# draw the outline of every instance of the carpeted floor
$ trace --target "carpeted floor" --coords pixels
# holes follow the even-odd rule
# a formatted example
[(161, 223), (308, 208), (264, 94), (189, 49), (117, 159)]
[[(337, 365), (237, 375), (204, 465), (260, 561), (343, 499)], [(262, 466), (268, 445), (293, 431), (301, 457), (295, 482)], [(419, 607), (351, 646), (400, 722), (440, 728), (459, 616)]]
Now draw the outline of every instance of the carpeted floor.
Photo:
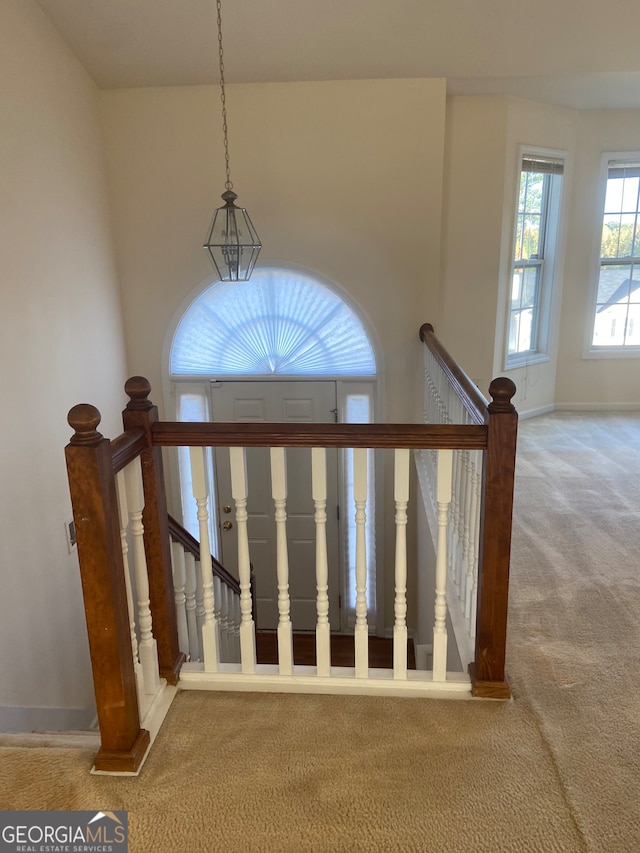
[(85, 746), (0, 748), (0, 808), (129, 810), (131, 851), (378, 851), (458, 853), (545, 853), (549, 851), (620, 853), (640, 852), (640, 666), (638, 655), (640, 636), (640, 419), (636, 416), (552, 415), (521, 424), (513, 548), (508, 665), (515, 698), (511, 703), (348, 697), (180, 693), (176, 699), (140, 779), (88, 776), (93, 752)]
[(589, 851), (631, 853), (640, 852), (640, 413), (599, 415), (558, 413), (521, 424), (518, 459), (512, 555), (508, 664), (516, 703), (529, 707), (537, 719), (559, 773), (568, 803)]

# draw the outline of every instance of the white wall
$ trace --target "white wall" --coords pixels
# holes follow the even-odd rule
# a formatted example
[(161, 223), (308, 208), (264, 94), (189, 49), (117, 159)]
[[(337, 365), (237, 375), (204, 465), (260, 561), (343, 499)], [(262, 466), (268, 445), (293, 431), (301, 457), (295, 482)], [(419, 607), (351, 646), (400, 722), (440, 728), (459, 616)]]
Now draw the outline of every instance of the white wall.
[(557, 379), (556, 401), (559, 405), (588, 406), (592, 404), (640, 404), (640, 360), (636, 358), (584, 358), (584, 351), (591, 319), (593, 291), (597, 277), (602, 223), (600, 188), (600, 172), (603, 152), (640, 151), (640, 110), (602, 110), (580, 112), (578, 119), (579, 140), (574, 171), (573, 191), (568, 220), (566, 275), (561, 323), (560, 354)]
[(507, 146), (508, 98), (455, 96), (447, 99), (447, 121), (443, 218), (441, 310), (436, 332), (450, 353), (467, 372), (485, 396), (492, 377), (494, 352), (504, 197), (505, 168)]
[(105, 412), (105, 433), (113, 435), (122, 429), (117, 415), (124, 405), (122, 386), (126, 373), (119, 301), (110, 238), (95, 87), (32, 0), (3, 0), (0, 9), (0, 348), (4, 385), (3, 438), (0, 448), (0, 565), (3, 571), (0, 604), (0, 646), (4, 651), (0, 688), (0, 730), (86, 726), (93, 716), (93, 694), (77, 558), (67, 552), (64, 524), (71, 514), (63, 451), (72, 431), (65, 422), (68, 408), (81, 401), (92, 402)]
[[(438, 331), (445, 345), (487, 397), (490, 380), (497, 375), (508, 375), (515, 381), (518, 390), (513, 402), (520, 411), (553, 405), (557, 362), (558, 323), (552, 324), (549, 343), (549, 361), (507, 371), (504, 367), (504, 343), (507, 299), (510, 285), (512, 245), (519, 170), (518, 156), (521, 145), (567, 150), (569, 161), (565, 184), (569, 192), (571, 184), (570, 156), (575, 146), (575, 115), (573, 111), (505, 97), (456, 96), (448, 98), (443, 221), (442, 284), (440, 327)], [(556, 292), (562, 292), (564, 231), (558, 242)], [(560, 309), (560, 297), (556, 301), (556, 315)]]
[[(283, 260), (314, 269), (338, 283), (365, 310), (385, 356), (387, 418), (395, 422), (410, 419), (417, 410), (413, 393), (420, 324), (434, 315), (437, 305), (445, 96), (444, 80), (380, 80), (374, 81), (234, 85), (227, 89), (232, 177), (240, 203), (247, 207), (263, 243), (262, 260)], [(224, 180), (218, 89), (205, 87), (108, 91), (102, 94), (102, 104), (131, 369), (150, 378), (156, 402), (161, 403), (162, 348), (165, 334), (180, 304), (214, 271), (201, 246), (214, 208), (220, 206)]]

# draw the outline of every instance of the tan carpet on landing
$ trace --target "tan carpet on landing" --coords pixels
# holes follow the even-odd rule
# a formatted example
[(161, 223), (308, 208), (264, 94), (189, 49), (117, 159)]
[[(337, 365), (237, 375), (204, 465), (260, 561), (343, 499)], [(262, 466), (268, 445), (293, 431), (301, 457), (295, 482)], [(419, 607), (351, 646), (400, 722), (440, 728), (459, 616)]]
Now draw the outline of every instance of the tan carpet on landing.
[(132, 851), (461, 851), (532, 851), (579, 850), (578, 838), (554, 768), (531, 716), (515, 704), (421, 701), (406, 699), (186, 693), (178, 696), (140, 779), (87, 776), (92, 754), (60, 750), (3, 750), (2, 775), (13, 779), (9, 801), (3, 796), (4, 808), (129, 809)]
[(131, 851), (436, 851), (446, 853), (533, 853), (587, 851), (595, 853), (635, 853), (640, 850), (640, 662), (640, 588), (638, 560), (640, 541), (640, 430), (637, 417), (598, 417), (556, 415), (521, 424), (513, 551), (509, 665), (515, 700), (508, 703), (345, 697), (179, 693), (140, 779), (88, 776), (92, 753), (88, 748), (0, 748), (0, 804), (1, 808), (129, 810)]

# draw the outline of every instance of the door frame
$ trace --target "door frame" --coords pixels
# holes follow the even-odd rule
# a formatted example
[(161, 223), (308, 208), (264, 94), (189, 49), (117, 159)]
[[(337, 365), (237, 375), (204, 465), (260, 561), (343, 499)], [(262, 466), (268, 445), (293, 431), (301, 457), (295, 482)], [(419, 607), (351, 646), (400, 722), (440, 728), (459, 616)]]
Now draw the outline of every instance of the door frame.
[[(300, 382), (331, 381), (336, 383), (336, 396), (339, 422), (346, 422), (348, 396), (364, 394), (369, 397), (371, 410), (371, 422), (378, 422), (381, 402), (379, 377), (304, 375), (236, 375), (226, 374), (222, 376), (182, 377), (171, 377), (170, 390), (171, 405), (176, 419), (180, 419), (180, 392), (182, 388), (188, 393), (200, 396), (204, 401), (203, 419), (212, 420), (211, 382), (277, 382), (290, 381)], [(374, 523), (376, 552), (375, 571), (375, 621), (369, 620), (370, 632), (384, 637), (385, 616), (384, 527), (384, 467), (378, 454), (375, 467), (375, 512)], [(347, 533), (342, 510), (338, 530), (339, 537), (340, 585), (343, 605), (340, 609), (340, 632), (350, 632), (348, 599), (349, 593), (347, 563)], [(168, 495), (172, 513), (185, 520), (183, 509), (181, 473), (177, 450), (169, 454), (167, 469), (169, 480)], [(212, 548), (215, 556), (219, 551), (219, 513), (216, 491), (211, 481), (210, 531)], [(340, 506), (344, 507), (345, 486), (342, 453), (339, 454), (338, 483)], [(213, 453), (210, 453), (209, 471), (213, 474)]]
[[(346, 579), (344, 572), (343, 547), (343, 514), (335, 514), (341, 502), (341, 455), (339, 450), (329, 454), (327, 460), (328, 503), (326, 508), (327, 516), (327, 543), (331, 560), (329, 591), (331, 626), (334, 632), (342, 631), (344, 622), (341, 602), (345, 602)], [(252, 386), (250, 396), (266, 399), (265, 416), (274, 402), (269, 399), (269, 387), (278, 388), (281, 396), (288, 397), (286, 386), (296, 386), (294, 397), (314, 397), (316, 402), (319, 389), (311, 387), (318, 384), (303, 375), (297, 378), (273, 379), (268, 383), (244, 377), (240, 380), (226, 378), (209, 382), (211, 422), (222, 422), (229, 414), (229, 399), (244, 398), (238, 386)], [(232, 518), (224, 513), (224, 498), (230, 495), (228, 448), (212, 448), (211, 456), (213, 469), (214, 487), (211, 497), (212, 511), (216, 512), (220, 550), (218, 558), (230, 570), (234, 562), (238, 540), (223, 532), (223, 524)], [(249, 527), (250, 539), (256, 536), (256, 528), (263, 528), (265, 511), (271, 520), (267, 526), (274, 538), (277, 530), (269, 524), (273, 521), (273, 506), (270, 489), (267, 498), (269, 510), (256, 511), (251, 499), (252, 482), (250, 457), (249, 448), (247, 454), (247, 474), (249, 478)], [(309, 627), (297, 627), (302, 613), (295, 614), (296, 605), (293, 596), (291, 600), (291, 618), (294, 624), (294, 630), (311, 631), (316, 628), (316, 586), (315, 563), (312, 561), (313, 574), (305, 572), (305, 579), (309, 584), (309, 603), (313, 597), (313, 616), (309, 615)], [(323, 386), (321, 410), (326, 419), (320, 423), (330, 423), (331, 411), (338, 417), (336, 381), (332, 380), (321, 380)], [(294, 533), (296, 507), (288, 496), (286, 509), (288, 540)], [(305, 500), (311, 501), (310, 481), (301, 480)], [(310, 504), (306, 525), (316, 515)], [(275, 538), (270, 539), (271, 554), (275, 555)], [(277, 627), (277, 609), (273, 614), (275, 621), (269, 628)], [(259, 616), (258, 627), (264, 627), (263, 618)], [(289, 476), (293, 481), (295, 468), (289, 470)], [(294, 571), (289, 551), (290, 571)], [(274, 588), (273, 607), (277, 607)], [(311, 464), (310, 453), (304, 458)], [(263, 536), (257, 535), (260, 541), (267, 532), (263, 529)], [(304, 454), (304, 448), (299, 448), (296, 452)], [(225, 543), (231, 547), (225, 554)], [(257, 554), (252, 554), (252, 560), (258, 559)], [(261, 606), (258, 597), (258, 615)], [(275, 559), (272, 567), (275, 573)]]

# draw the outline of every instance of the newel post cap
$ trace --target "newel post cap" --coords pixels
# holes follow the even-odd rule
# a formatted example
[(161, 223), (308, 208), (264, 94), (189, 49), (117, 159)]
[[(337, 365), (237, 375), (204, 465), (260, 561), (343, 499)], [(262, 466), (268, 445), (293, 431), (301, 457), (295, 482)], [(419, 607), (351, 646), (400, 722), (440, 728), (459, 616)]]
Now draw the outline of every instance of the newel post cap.
[(145, 377), (135, 376), (128, 379), (125, 384), (124, 389), (130, 399), (126, 406), (127, 410), (147, 411), (153, 408), (153, 404), (148, 398), (151, 391), (151, 385)]
[(493, 379), (489, 387), (489, 393), (492, 399), (488, 406), (488, 410), (491, 414), (500, 413), (512, 413), (516, 411), (511, 401), (517, 390), (515, 383), (507, 377), (500, 377)]
[(101, 420), (101, 415), (99, 410), (93, 405), (84, 403), (74, 406), (69, 412), (67, 416), (67, 422), (74, 430), (74, 434), (70, 440), (70, 445), (90, 446), (94, 446), (98, 444), (103, 440), (103, 436), (96, 429)]

